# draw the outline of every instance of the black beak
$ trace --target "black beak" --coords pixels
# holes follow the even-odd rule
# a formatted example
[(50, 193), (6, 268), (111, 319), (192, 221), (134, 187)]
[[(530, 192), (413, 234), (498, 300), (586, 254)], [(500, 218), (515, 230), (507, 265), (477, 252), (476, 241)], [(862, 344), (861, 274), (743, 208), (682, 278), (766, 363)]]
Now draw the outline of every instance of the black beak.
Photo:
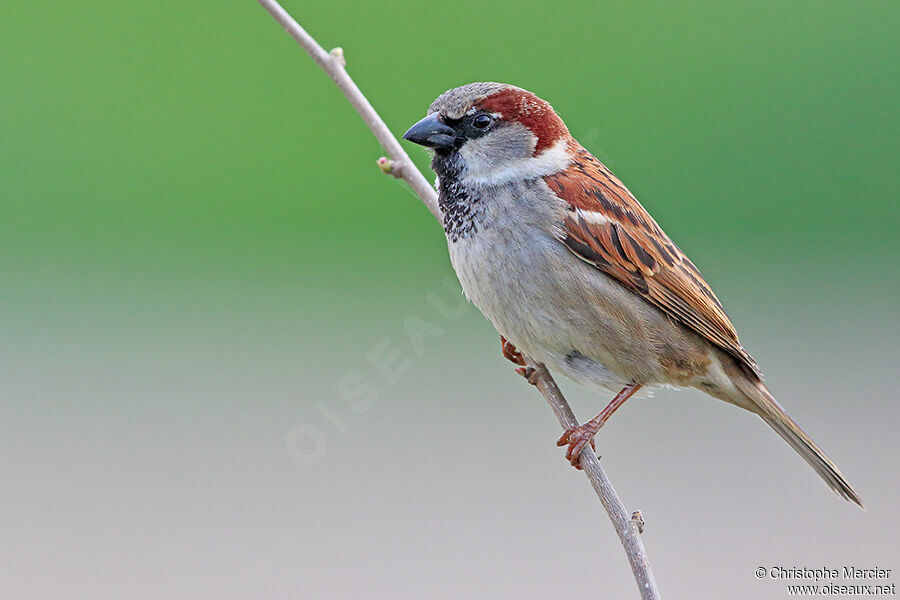
[(426, 117), (415, 124), (403, 135), (403, 139), (410, 141), (423, 146), (439, 149), (450, 149), (456, 146), (456, 142), (457, 134), (455, 130), (444, 123), (438, 114), (434, 113)]

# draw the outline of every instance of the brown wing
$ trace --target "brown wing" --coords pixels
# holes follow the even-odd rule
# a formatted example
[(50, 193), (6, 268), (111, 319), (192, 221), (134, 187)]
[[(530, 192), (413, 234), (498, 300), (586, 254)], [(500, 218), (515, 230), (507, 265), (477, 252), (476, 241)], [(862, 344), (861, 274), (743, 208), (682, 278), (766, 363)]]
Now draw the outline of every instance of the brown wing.
[(574, 254), (639, 294), (646, 300), (734, 357), (744, 369), (761, 378), (759, 369), (752, 357), (742, 348), (735, 330), (715, 295), (696, 268), (678, 247), (674, 244), (621, 182), (601, 163), (586, 150), (580, 147), (573, 162), (565, 171), (544, 178), (550, 188), (570, 205), (560, 238)]

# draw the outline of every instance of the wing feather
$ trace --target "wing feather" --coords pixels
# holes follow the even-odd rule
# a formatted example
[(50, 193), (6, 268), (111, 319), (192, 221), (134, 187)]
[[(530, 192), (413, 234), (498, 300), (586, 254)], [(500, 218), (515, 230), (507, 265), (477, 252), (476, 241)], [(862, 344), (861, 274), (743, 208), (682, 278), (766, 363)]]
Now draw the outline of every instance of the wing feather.
[(741, 345), (736, 332), (717, 298), (698, 270), (664, 232), (622, 183), (599, 161), (583, 148), (579, 148), (571, 165), (564, 171), (544, 177), (548, 186), (570, 206), (561, 233), (561, 241), (577, 256), (640, 295), (673, 319), (689, 328), (729, 354), (748, 372), (761, 377), (757, 364)]

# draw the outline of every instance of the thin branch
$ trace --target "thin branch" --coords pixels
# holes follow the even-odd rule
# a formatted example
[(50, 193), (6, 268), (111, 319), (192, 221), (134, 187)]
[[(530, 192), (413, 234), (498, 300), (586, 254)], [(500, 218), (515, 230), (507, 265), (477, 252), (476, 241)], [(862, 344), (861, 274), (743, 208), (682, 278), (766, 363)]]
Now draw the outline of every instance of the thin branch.
[[(327, 53), (275, 0), (257, 0), (329, 75), (363, 119), (390, 157), (379, 159), (378, 165), (384, 172), (403, 179), (408, 183), (438, 221), (442, 221), (435, 190), (414, 165), (384, 122), (347, 73), (342, 50), (338, 47)], [(639, 510), (629, 516), (593, 450), (587, 445), (580, 455), (580, 464), (609, 516), (629, 559), (642, 599), (647, 600), (658, 600), (660, 596), (651, 567), (640, 537), (644, 522)], [(579, 425), (575, 415), (546, 367), (524, 356), (527, 364), (525, 373), (529, 381), (543, 394), (564, 430)]]
[[(629, 517), (609, 478), (602, 467), (596, 454), (587, 444), (580, 454), (580, 465), (590, 481), (599, 499), (609, 515), (627, 555), (643, 600), (659, 599), (660, 595), (650, 563), (640, 537), (644, 527), (644, 521), (640, 511), (636, 511)], [(579, 423), (570, 406), (545, 366), (525, 356), (528, 381), (537, 387), (546, 399), (564, 430), (577, 426)]]
[(327, 52), (274, 0), (259, 0), (259, 2), (272, 16), (301, 46), (331, 78), (366, 124), (390, 157), (391, 161), (378, 163), (384, 171), (405, 180), (411, 187), (438, 221), (442, 221), (435, 190), (416, 167), (382, 119), (346, 71), (342, 48), (334, 48), (331, 52)]

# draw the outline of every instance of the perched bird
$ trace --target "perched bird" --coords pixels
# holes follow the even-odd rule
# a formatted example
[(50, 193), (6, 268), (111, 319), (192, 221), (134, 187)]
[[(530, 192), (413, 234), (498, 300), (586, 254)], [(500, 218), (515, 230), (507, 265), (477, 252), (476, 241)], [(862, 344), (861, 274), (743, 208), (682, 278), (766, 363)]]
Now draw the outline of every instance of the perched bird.
[(557, 444), (568, 446), (567, 458), (577, 467), (581, 452), (613, 412), (641, 388), (656, 386), (692, 387), (757, 414), (800, 454), (837, 494), (862, 506), (858, 495), (836, 466), (782, 408), (764, 384), (760, 368), (744, 348), (715, 294), (695, 267), (615, 175), (572, 137), (563, 121), (548, 103), (522, 88), (500, 83), (482, 82), (465, 85), (443, 93), (431, 104), (426, 117), (407, 130), (404, 139), (433, 149), (433, 166), (451, 261), (465, 293), (498, 330), (504, 355), (523, 365), (520, 352), (587, 387), (617, 394), (597, 417), (565, 433)]

